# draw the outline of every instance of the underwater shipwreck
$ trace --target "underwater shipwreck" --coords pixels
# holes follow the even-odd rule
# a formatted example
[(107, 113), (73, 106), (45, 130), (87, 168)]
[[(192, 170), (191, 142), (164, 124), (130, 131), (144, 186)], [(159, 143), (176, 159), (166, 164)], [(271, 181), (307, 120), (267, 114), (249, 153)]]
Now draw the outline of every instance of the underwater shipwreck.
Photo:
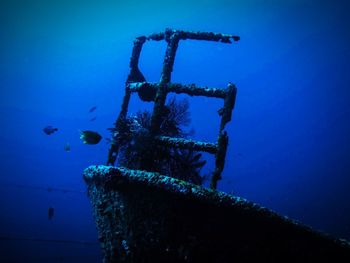
[[(171, 82), (171, 75), (178, 45), (181, 40), (204, 40), (230, 44), (240, 40), (238, 36), (207, 32), (194, 32), (166, 29), (164, 32), (135, 38), (130, 63), (130, 71), (125, 86), (125, 92), (120, 113), (111, 131), (112, 137), (106, 165), (90, 166), (84, 172), (84, 178), (86, 182), (105, 263), (118, 262), (139, 263), (154, 262), (208, 262), (212, 263), (243, 262), (350, 262), (350, 244), (346, 240), (334, 238), (244, 199), (217, 191), (216, 187), (224, 167), (229, 138), (224, 126), (231, 120), (236, 97), (237, 89), (234, 84), (229, 83), (226, 88), (199, 87), (194, 84), (186, 85)], [(179, 126), (187, 122), (187, 104), (173, 99), (166, 105), (168, 93), (223, 99), (223, 106), (218, 112), (221, 119), (218, 137), (216, 143), (197, 141), (188, 138)], [(160, 81), (156, 83), (148, 83), (137, 65), (143, 45), (148, 41), (166, 41), (167, 45)], [(212, 153), (215, 158), (215, 168), (211, 176), (210, 188), (201, 187), (203, 178), (199, 174), (200, 169), (205, 163), (200, 152)], [(153, 112), (143, 112), (133, 116), (127, 116), (129, 101), (132, 93), (137, 93), (141, 100), (154, 103)]]

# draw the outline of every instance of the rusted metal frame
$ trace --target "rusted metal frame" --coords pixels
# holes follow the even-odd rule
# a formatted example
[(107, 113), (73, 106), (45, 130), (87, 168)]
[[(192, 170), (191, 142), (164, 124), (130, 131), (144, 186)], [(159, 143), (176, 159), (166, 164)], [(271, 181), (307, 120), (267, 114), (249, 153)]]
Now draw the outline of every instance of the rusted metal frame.
[[(192, 149), (198, 151), (204, 151), (215, 155), (215, 169), (213, 173), (210, 187), (216, 190), (217, 183), (221, 178), (221, 174), (224, 168), (225, 159), (228, 145), (228, 136), (224, 129), (226, 125), (231, 119), (233, 107), (234, 108), (237, 89), (234, 84), (229, 83), (226, 89), (210, 89), (210, 96), (215, 97), (224, 98), (224, 106), (219, 111), (221, 118), (218, 140), (217, 144), (203, 142), (199, 142), (191, 140), (161, 136), (157, 136), (155, 140), (169, 147), (181, 148), (184, 149)], [(189, 85), (173, 84), (169, 83), (166, 88), (170, 92), (172, 91), (178, 93), (186, 93), (190, 95), (201, 95), (209, 97), (204, 88), (197, 87), (194, 85)], [(143, 86), (147, 85), (147, 88), (155, 89), (159, 88), (159, 85), (146, 82), (140, 83), (130, 83), (129, 88), (131, 92), (138, 92)]]
[[(226, 132), (223, 132), (224, 127), (231, 119), (232, 110), (234, 106), (237, 88), (233, 84), (229, 84), (226, 90), (221, 89), (215, 94), (214, 89), (210, 89), (212, 97), (224, 98), (224, 107), (218, 112), (221, 116), (220, 130), (217, 144), (202, 142), (180, 138), (175, 138), (164, 136), (156, 136), (155, 141), (169, 147), (184, 149), (192, 149), (198, 151), (204, 151), (215, 155), (215, 168), (212, 175), (210, 187), (213, 189), (217, 189), (217, 182), (221, 179), (221, 175), (224, 167), (228, 143), (228, 137)], [(186, 93), (190, 95), (200, 95), (208, 96), (203, 88), (199, 88), (194, 85), (168, 84), (168, 91), (178, 91), (175, 93)], [(154, 89), (156, 90), (159, 86), (158, 84), (153, 84), (145, 82), (141, 83), (130, 83), (129, 87), (130, 91), (137, 92), (142, 88), (140, 87), (147, 85), (147, 88)], [(194, 94), (193, 90), (198, 91)]]
[(178, 148), (183, 149), (187, 149), (196, 151), (200, 151), (207, 152), (212, 154), (216, 154), (218, 150), (218, 146), (214, 143), (211, 143), (198, 141), (187, 139), (170, 137), (166, 136), (155, 136), (154, 138), (155, 142), (159, 143), (168, 147)]
[[(147, 40), (166, 40), (168, 44), (163, 64), (162, 76), (159, 84), (147, 84), (156, 89), (156, 94), (154, 100), (154, 107), (151, 122), (151, 132), (155, 137), (155, 139), (171, 147), (183, 148), (209, 152), (215, 155), (216, 163), (216, 167), (213, 173), (211, 184), (211, 188), (216, 189), (217, 185), (217, 181), (221, 179), (221, 174), (223, 170), (224, 166), (228, 143), (228, 136), (224, 128), (227, 123), (231, 120), (232, 111), (234, 106), (237, 89), (233, 84), (229, 84), (227, 90), (203, 88), (197, 87), (193, 84), (189, 85), (173, 84), (170, 83), (175, 56), (179, 41), (188, 39), (216, 41), (226, 43), (232, 43), (231, 39), (236, 42), (240, 39), (238, 36), (218, 34), (210, 32), (195, 32), (179, 31), (167, 29), (164, 33), (154, 34), (147, 37), (141, 36), (135, 40), (132, 56), (130, 62), (130, 73), (126, 84), (125, 93), (122, 106), (122, 110), (116, 123), (116, 127), (119, 120), (126, 117), (128, 105), (131, 93), (142, 87), (142, 84), (134, 86), (132, 82), (145, 83), (145, 79), (138, 68), (138, 62), (143, 43)], [(168, 92), (183, 93), (190, 95), (224, 98), (224, 107), (218, 112), (221, 116), (220, 130), (217, 144), (196, 141), (162, 136), (155, 136), (159, 130), (160, 124), (166, 98)], [(110, 151), (113, 155), (109, 162), (110, 164), (114, 164), (118, 151), (117, 146), (112, 144)]]

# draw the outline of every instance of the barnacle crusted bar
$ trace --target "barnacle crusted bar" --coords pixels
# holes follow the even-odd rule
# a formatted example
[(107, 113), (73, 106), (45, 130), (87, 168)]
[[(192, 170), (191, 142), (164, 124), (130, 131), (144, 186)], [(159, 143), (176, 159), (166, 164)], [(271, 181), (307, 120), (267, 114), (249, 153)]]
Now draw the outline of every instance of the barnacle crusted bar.
[(237, 41), (240, 40), (240, 37), (238, 36), (224, 34), (209, 32), (195, 32), (179, 31), (175, 31), (179, 33), (181, 39), (185, 39), (202, 40), (216, 41), (226, 43), (232, 43), (231, 39), (233, 39), (233, 41)]
[(168, 88), (169, 92), (173, 92), (179, 94), (183, 93), (187, 94), (191, 96), (203, 96), (208, 97), (225, 98), (226, 96), (226, 91), (225, 89), (217, 88), (211, 88), (206, 86), (204, 87), (199, 87), (194, 84), (185, 85), (174, 83), (168, 84)]
[(190, 39), (195, 40), (199, 40), (216, 41), (224, 43), (232, 43), (231, 39), (232, 40), (235, 41), (239, 41), (241, 37), (234, 35), (224, 34), (209, 32), (204, 32), (188, 31), (178, 30), (166, 29), (165, 33), (161, 33), (153, 34), (147, 37), (146, 36), (147, 40), (153, 40), (158, 41), (162, 40), (170, 35), (175, 33), (179, 35), (179, 38), (183, 40)]
[[(169, 83), (167, 86), (167, 91), (170, 92), (177, 93), (175, 94), (180, 94), (184, 93), (190, 96), (202, 96), (209, 97), (220, 98), (224, 99), (227, 95), (227, 90), (220, 88), (213, 88), (205, 86), (206, 87), (199, 87), (194, 84), (185, 84), (173, 83)], [(132, 92), (138, 92), (143, 88), (151, 89), (151, 90), (155, 92), (158, 89), (159, 85), (158, 83), (140, 82), (134, 82), (128, 84), (129, 90)]]
[(163, 67), (159, 84), (159, 88), (157, 90), (154, 101), (153, 113), (151, 119), (151, 123), (150, 130), (151, 134), (155, 135), (159, 132), (160, 124), (161, 126), (162, 115), (167, 94), (167, 84), (169, 84), (171, 80), (171, 75), (173, 68), (176, 53), (180, 39), (178, 34), (171, 34), (167, 36), (167, 31), (165, 32), (166, 36), (167, 46), (166, 51), (163, 63)]
[(202, 151), (214, 154), (216, 153), (218, 149), (216, 144), (198, 141), (190, 140), (191, 139), (176, 138), (165, 136), (155, 136), (155, 141), (167, 146), (170, 147), (178, 148), (183, 149), (190, 149), (196, 151)]

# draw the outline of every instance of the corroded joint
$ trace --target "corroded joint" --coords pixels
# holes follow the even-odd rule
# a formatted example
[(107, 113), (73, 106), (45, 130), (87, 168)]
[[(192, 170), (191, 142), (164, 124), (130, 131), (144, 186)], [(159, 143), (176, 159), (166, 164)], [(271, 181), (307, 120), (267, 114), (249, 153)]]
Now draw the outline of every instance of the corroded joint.
[(227, 88), (226, 91), (226, 95), (224, 103), (224, 107), (219, 111), (219, 113), (222, 117), (220, 127), (220, 132), (224, 130), (226, 124), (231, 121), (232, 113), (233, 108), (234, 108), (237, 91), (236, 85), (229, 83)]
[(134, 82), (132, 83), (128, 83), (128, 89), (132, 92), (137, 92), (139, 96), (142, 101), (148, 101), (146, 102), (154, 101), (155, 97), (157, 93), (158, 85), (153, 83), (145, 82)]
[(170, 29), (171, 28), (166, 28), (165, 30), (164, 37), (165, 41), (170, 42), (171, 38), (176, 30)]

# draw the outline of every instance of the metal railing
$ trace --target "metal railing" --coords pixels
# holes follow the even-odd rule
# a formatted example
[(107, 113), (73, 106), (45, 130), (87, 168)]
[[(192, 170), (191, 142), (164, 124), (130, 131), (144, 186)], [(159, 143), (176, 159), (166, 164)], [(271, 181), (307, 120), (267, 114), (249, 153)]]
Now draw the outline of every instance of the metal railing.
[[(150, 131), (155, 140), (165, 146), (169, 147), (193, 150), (207, 152), (215, 155), (215, 168), (212, 176), (210, 188), (216, 189), (217, 185), (217, 181), (221, 179), (221, 174), (223, 170), (228, 143), (228, 136), (224, 126), (231, 120), (232, 111), (234, 107), (237, 90), (234, 84), (229, 83), (226, 89), (203, 87), (199, 87), (194, 84), (186, 85), (171, 83), (171, 75), (179, 41), (188, 39), (214, 41), (224, 43), (231, 43), (240, 39), (238, 36), (207, 32), (194, 32), (166, 29), (165, 32), (139, 37), (135, 39), (130, 62), (130, 72), (127, 79), (125, 87), (125, 92), (120, 113), (115, 124), (117, 129), (119, 122), (125, 120), (127, 114), (131, 93), (138, 93), (141, 99), (145, 101), (153, 101), (154, 105), (152, 114)], [(223, 99), (225, 105), (218, 111), (221, 118), (219, 133), (218, 138), (216, 143), (204, 142), (181, 138), (174, 138), (166, 136), (162, 136), (158, 134), (162, 119), (161, 117), (166, 99), (168, 93), (185, 94), (192, 96), (202, 96)], [(159, 41), (165, 40), (167, 45), (161, 76), (159, 83), (148, 83), (139, 69), (138, 64), (141, 51), (144, 43), (149, 40)], [(118, 155), (119, 147), (117, 144), (112, 142), (109, 151), (107, 165), (114, 165)]]

